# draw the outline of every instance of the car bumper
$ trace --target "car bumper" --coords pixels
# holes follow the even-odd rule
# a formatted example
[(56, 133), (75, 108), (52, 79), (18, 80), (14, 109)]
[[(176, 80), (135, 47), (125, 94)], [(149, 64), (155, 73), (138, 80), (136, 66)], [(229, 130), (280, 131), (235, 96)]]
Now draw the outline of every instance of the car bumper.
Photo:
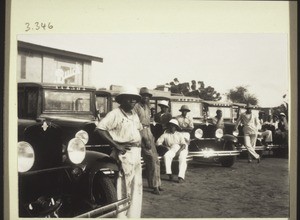
[(105, 206), (99, 207), (87, 212), (77, 216), (74, 218), (100, 218), (115, 217), (120, 213), (125, 211), (128, 210), (128, 209), (130, 205), (130, 199), (128, 196), (127, 198), (123, 199)]
[(219, 157), (232, 156), (236, 156), (240, 154), (241, 153), (237, 150), (231, 151), (217, 151), (206, 149), (208, 150), (202, 150), (198, 152), (189, 152), (189, 156), (193, 157), (194, 158), (208, 158)]

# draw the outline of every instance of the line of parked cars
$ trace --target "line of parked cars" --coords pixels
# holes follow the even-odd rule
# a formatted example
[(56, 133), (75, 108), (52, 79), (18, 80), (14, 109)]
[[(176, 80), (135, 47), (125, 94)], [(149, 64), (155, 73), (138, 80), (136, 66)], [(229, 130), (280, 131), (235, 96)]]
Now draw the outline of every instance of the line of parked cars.
[[(128, 208), (130, 199), (125, 192), (123, 198), (118, 199), (116, 192), (116, 178), (121, 170), (119, 164), (109, 156), (111, 149), (108, 143), (95, 134), (94, 130), (98, 122), (111, 110), (118, 106), (114, 99), (118, 91), (98, 90), (92, 87), (34, 83), (18, 83), (18, 167), (19, 189), (19, 217), (112, 217)], [(225, 167), (231, 167), (239, 155), (246, 150), (243, 146), (242, 137), (233, 132), (233, 122), (227, 122), (224, 130), (216, 129), (210, 122), (199, 117), (207, 107), (199, 98), (186, 97), (163, 94), (155, 91), (150, 104), (154, 113), (159, 110), (157, 106), (159, 100), (169, 100), (171, 111), (178, 110), (181, 104), (188, 104), (192, 111), (195, 127), (191, 134), (191, 140), (189, 150), (188, 160), (218, 163)], [(156, 138), (161, 134), (153, 124), (151, 128)], [(160, 160), (165, 152), (158, 150)], [(262, 151), (266, 148), (259, 145)], [(175, 112), (171, 112), (174, 117)]]

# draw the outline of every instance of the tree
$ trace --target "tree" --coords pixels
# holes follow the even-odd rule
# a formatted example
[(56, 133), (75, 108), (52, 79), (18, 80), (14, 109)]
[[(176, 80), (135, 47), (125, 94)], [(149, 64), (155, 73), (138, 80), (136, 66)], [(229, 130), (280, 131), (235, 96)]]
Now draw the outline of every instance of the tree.
[(205, 87), (205, 85), (203, 81), (198, 81), (198, 89), (197, 86), (196, 80), (192, 80), (192, 86), (190, 86), (189, 82), (179, 83), (179, 80), (177, 84), (176, 84), (173, 82), (168, 83), (166, 84), (171, 85), (170, 89), (171, 93), (173, 93), (182, 94), (186, 96), (190, 96), (200, 98), (204, 100), (211, 101), (219, 101), (221, 98), (221, 96), (219, 92), (215, 91), (214, 87), (209, 86)]
[(255, 96), (255, 95), (249, 93), (249, 92), (247, 88), (243, 86), (238, 86), (234, 89), (230, 89), (229, 93), (227, 94), (227, 98), (233, 102), (238, 103), (248, 103), (253, 105), (257, 105), (258, 104), (258, 100)]

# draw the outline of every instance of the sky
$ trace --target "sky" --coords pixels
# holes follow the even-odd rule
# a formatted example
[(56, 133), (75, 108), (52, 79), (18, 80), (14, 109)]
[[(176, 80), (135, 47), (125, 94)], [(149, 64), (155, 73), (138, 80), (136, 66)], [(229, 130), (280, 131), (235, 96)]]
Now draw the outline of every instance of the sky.
[(202, 81), (208, 86), (214, 87), (216, 91), (224, 94), (238, 86), (244, 86), (258, 98), (260, 107), (274, 107), (283, 103), (283, 95), (288, 93), (289, 87), (289, 69), (287, 35), (283, 34), (264, 34), (260, 33), (242, 34), (223, 34), (179, 33), (169, 34), (137, 33), (123, 34), (73, 34), (37, 35), (19, 35), (18, 39), (24, 41), (41, 45), (99, 57), (103, 58), (103, 63), (93, 62), (91, 84), (97, 88), (103, 87), (107, 88), (111, 85), (132, 85), (139, 87), (145, 86), (153, 90), (158, 85), (171, 82), (176, 77), (181, 82)]

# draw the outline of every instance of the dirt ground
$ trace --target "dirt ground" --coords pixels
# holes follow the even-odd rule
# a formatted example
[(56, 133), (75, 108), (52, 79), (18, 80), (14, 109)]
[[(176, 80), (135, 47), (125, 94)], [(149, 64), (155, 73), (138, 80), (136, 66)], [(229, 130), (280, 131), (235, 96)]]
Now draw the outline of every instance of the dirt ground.
[(250, 165), (245, 158), (239, 158), (231, 168), (224, 168), (219, 165), (209, 164), (201, 164), (193, 162), (189, 163), (186, 175), (186, 182), (182, 184), (175, 182), (170, 182), (165, 174), (161, 175), (163, 191), (160, 195), (153, 195), (147, 185), (146, 179), (144, 179), (143, 203), (142, 218), (257, 218), (287, 218), (289, 215), (289, 193), (288, 170), (288, 159), (282, 158), (274, 158), (265, 156), (259, 164), (253, 161)]

